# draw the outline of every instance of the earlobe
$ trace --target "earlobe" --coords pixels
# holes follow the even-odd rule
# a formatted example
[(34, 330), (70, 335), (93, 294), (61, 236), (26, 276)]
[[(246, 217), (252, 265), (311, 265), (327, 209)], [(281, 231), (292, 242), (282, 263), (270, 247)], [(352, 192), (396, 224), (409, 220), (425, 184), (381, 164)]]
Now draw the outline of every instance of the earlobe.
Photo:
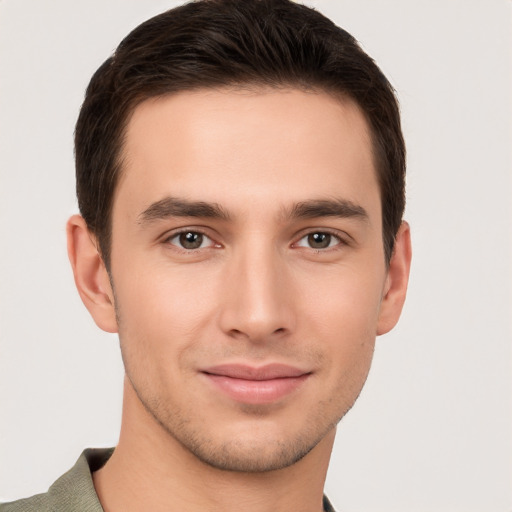
[(67, 241), (68, 255), (72, 268), (77, 289), (84, 304), (99, 327), (106, 332), (117, 332), (117, 324), (115, 310), (114, 297), (108, 274), (98, 248), (95, 237), (90, 233), (84, 220), (80, 215), (74, 215), (67, 222)]
[(390, 261), (380, 311), (377, 328), (377, 335), (381, 335), (390, 331), (397, 323), (401, 313), (405, 299), (407, 290), (411, 260), (412, 255), (410, 233), (410, 229), (408, 223), (404, 221), (400, 227), (395, 240), (395, 244), (393, 254)]

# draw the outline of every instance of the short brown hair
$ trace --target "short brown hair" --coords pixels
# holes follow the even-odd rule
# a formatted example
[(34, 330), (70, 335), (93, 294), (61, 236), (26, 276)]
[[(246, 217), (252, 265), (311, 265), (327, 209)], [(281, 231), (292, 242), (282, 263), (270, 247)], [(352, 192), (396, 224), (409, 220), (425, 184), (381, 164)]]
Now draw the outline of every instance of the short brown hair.
[(120, 44), (114, 54), (103, 63), (93, 76), (88, 87), (75, 130), (75, 146), (77, 193), (80, 211), (92, 233), (97, 237), (103, 259), (108, 269), (110, 264), (111, 216), (114, 193), (121, 169), (124, 132), (131, 113), (139, 103), (149, 98), (187, 90), (213, 87), (255, 85), (319, 90), (355, 101), (365, 115), (371, 129), (374, 157), (382, 202), (383, 240), (386, 263), (390, 260), (405, 206), (405, 147), (401, 129), (399, 109), (392, 87), (375, 63), (361, 48), (352, 36), (315, 10), (288, 0), (200, 0), (177, 7), (152, 18), (135, 28)]

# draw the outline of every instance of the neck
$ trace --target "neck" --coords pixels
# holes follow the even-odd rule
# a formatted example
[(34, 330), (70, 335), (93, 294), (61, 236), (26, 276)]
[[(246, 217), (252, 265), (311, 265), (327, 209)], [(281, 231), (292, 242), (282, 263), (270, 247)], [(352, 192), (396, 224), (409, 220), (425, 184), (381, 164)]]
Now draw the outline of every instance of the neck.
[(112, 456), (104, 467), (93, 475), (94, 484), (99, 498), (105, 512), (124, 512), (186, 510), (190, 512), (208, 511), (212, 510), (258, 512), (294, 511), (299, 512), (321, 512), (323, 489), (335, 432), (331, 431), (315, 448), (299, 461), (286, 468), (260, 473), (243, 473), (218, 469), (199, 460), (157, 423), (140, 402), (130, 385), (125, 381), (122, 428), (119, 442)]

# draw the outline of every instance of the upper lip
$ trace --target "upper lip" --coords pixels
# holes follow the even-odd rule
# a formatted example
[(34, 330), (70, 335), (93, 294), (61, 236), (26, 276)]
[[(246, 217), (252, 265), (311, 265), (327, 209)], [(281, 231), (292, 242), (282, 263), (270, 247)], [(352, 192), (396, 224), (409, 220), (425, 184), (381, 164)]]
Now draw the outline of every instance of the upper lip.
[(282, 378), (288, 378), (299, 377), (310, 372), (285, 364), (275, 363), (257, 367), (243, 364), (224, 364), (211, 367), (202, 370), (203, 373), (237, 379), (260, 381)]

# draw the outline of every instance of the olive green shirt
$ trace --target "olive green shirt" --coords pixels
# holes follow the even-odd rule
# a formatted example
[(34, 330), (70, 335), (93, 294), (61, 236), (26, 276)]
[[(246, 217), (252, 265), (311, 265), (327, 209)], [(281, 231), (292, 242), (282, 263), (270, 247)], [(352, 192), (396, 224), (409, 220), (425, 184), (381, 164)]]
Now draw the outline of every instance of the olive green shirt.
[(110, 449), (86, 449), (79, 458), (74, 466), (54, 483), (47, 492), (9, 503), (0, 504), (0, 512), (104, 512), (93, 485), (92, 472), (101, 468), (111, 456), (114, 449)]
[[(47, 493), (39, 494), (29, 498), (18, 500), (13, 502), (0, 504), (0, 512), (104, 512), (94, 488), (92, 477), (92, 473), (102, 467), (110, 457), (113, 452), (113, 448), (108, 449), (86, 449), (76, 462), (75, 466), (57, 480), (49, 489)], [(324, 498), (324, 512), (335, 512), (325, 495)]]

